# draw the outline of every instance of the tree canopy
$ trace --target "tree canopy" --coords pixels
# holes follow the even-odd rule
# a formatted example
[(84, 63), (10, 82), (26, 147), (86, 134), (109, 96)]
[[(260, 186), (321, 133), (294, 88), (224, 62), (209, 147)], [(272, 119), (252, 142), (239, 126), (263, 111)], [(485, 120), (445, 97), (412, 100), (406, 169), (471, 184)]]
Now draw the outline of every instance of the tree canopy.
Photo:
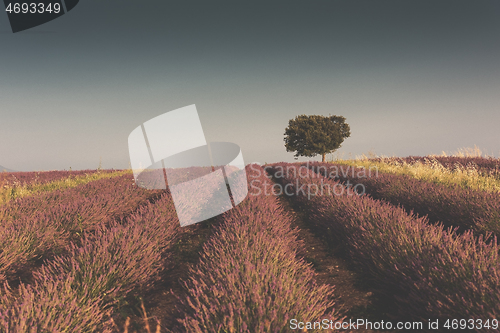
[(318, 155), (322, 155), (322, 161), (325, 162), (325, 155), (339, 149), (345, 138), (350, 136), (350, 126), (345, 122), (345, 118), (341, 116), (300, 115), (295, 118), (290, 120), (288, 126), (285, 131), (285, 147), (288, 152), (295, 152), (295, 159), (299, 156), (312, 157)]

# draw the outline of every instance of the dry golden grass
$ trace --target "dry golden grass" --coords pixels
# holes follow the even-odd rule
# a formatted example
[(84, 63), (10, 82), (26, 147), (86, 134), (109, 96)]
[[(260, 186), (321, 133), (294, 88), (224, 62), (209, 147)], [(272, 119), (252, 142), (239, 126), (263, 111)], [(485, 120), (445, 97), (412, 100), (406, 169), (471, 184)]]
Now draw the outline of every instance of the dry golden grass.
[(431, 157), (435, 156), (452, 157), (482, 157), (483, 153), (481, 149), (475, 145), (474, 146), (473, 148), (467, 147), (463, 148), (459, 148), (456, 152), (452, 153), (447, 153), (443, 151), (440, 155), (428, 155)]
[[(458, 185), (462, 187), (491, 192), (500, 192), (500, 180), (492, 176), (482, 175), (472, 166), (465, 167), (457, 165), (453, 170), (444, 167), (435, 159), (429, 156), (429, 160), (423, 163), (421, 162), (411, 163), (401, 162), (392, 157), (380, 157), (380, 162), (370, 160), (378, 156), (371, 152), (358, 157), (354, 160), (346, 160), (338, 159), (334, 162), (348, 165), (369, 168), (369, 167), (376, 168), (381, 172), (403, 175), (408, 175), (421, 180), (432, 182), (449, 186), (454, 186)], [(483, 152), (476, 146), (473, 148), (464, 148), (460, 149), (452, 155), (447, 155), (443, 151), (444, 156), (473, 157), (481, 157)]]
[(28, 196), (41, 192), (70, 188), (85, 184), (101, 179), (116, 177), (127, 173), (131, 173), (131, 170), (125, 170), (123, 171), (119, 171), (108, 173), (99, 172), (67, 178), (42, 184), (37, 183), (24, 185), (15, 183), (10, 185), (6, 185), (2, 188), (0, 188), (0, 204), (3, 204), (11, 200)]

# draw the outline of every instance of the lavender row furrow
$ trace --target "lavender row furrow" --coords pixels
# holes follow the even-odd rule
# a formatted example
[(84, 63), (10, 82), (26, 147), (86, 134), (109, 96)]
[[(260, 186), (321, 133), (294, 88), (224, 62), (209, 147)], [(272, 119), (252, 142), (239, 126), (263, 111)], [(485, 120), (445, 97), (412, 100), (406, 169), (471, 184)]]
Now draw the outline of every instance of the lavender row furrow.
[(265, 195), (262, 187), (271, 185), (262, 168), (256, 165), (251, 165), (247, 167), (249, 187), (249, 195), (240, 205), (224, 214), (222, 223), (217, 228), (213, 236), (204, 246), (199, 263), (190, 269), (190, 278), (185, 282), (186, 294), (181, 297), (182, 308), (188, 314), (181, 319), (182, 329), (189, 332), (288, 332), (291, 318), (299, 320), (319, 320), (324, 317), (335, 321), (338, 316), (333, 309), (333, 287), (328, 285), (317, 285), (314, 279), (314, 270), (302, 259), (297, 257), (297, 252), (304, 246), (297, 238), (298, 230), (291, 228), (291, 218), (283, 209), (274, 195)]
[[(354, 265), (396, 302), (400, 310), (399, 317), (426, 320), (433, 318), (472, 318), (485, 320), (500, 317), (500, 273), (499, 248), (495, 239), (491, 242), (485, 242), (482, 236), (476, 237), (471, 230), (460, 235), (450, 230), (445, 230), (442, 226), (429, 224), (426, 218), (421, 218), (408, 214), (401, 208), (357, 193), (337, 182), (331, 181), (304, 167), (301, 175), (292, 173), (299, 167), (289, 164), (277, 164), (266, 169), (275, 176), (287, 167), (290, 171), (288, 175), (281, 172), (283, 176), (277, 178), (282, 186), (289, 186), (288, 193), (292, 195), (295, 202), (309, 214), (310, 223), (321, 230), (331, 242), (340, 242), (346, 249)], [(316, 194), (308, 196), (303, 192)]]
[(30, 285), (21, 284), (15, 293), (7, 287), (0, 297), (0, 332), (113, 332), (113, 326), (111, 320), (116, 309), (113, 305), (134, 290), (148, 288), (159, 278), (163, 261), (168, 259), (168, 250), (175, 241), (180, 229), (170, 194), (166, 191), (160, 200), (141, 207), (136, 212), (119, 223), (115, 221), (107, 228), (101, 224), (94, 233), (85, 232), (80, 245), (72, 243), (67, 249), (67, 254), (56, 257), (48, 261), (34, 273), (34, 282)]
[(339, 180), (346, 184), (347, 180), (351, 185), (362, 184), (364, 188), (358, 185), (358, 189), (362, 189), (374, 198), (385, 200), (395, 205), (401, 205), (408, 211), (412, 211), (422, 216), (426, 215), (432, 223), (442, 222), (445, 227), (458, 227), (461, 232), (470, 229), (477, 233), (485, 235), (489, 233), (500, 235), (500, 193), (496, 193), (474, 190), (457, 186), (451, 187), (419, 180), (407, 175), (397, 175), (384, 173), (370, 174), (366, 169), (343, 165), (324, 163), (312, 163), (308, 164), (313, 170), (333, 179)]
[(81, 237), (85, 231), (91, 231), (114, 220), (127, 215), (154, 196), (159, 195), (160, 191), (148, 191), (134, 186), (132, 175), (125, 175), (114, 178), (98, 180), (87, 184), (68, 189), (46, 192), (33, 196), (15, 200), (0, 207), (0, 281), (15, 278), (16, 274), (31, 261), (61, 252), (70, 241), (75, 241)]

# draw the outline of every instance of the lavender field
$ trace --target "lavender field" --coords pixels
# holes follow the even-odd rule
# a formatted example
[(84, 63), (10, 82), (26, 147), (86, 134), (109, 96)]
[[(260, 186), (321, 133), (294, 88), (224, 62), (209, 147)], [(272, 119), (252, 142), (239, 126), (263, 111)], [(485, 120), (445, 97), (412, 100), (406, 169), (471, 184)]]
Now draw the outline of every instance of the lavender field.
[[(7, 191), (20, 187), (33, 189), (18, 197), (12, 196), (0, 205), (0, 332), (317, 332), (332, 331), (359, 332), (436, 331), (430, 323), (439, 323), (439, 331), (497, 331), (500, 314), (500, 266), (498, 236), (500, 232), (500, 193), (439, 184), (408, 176), (378, 172), (368, 177), (362, 167), (349, 167), (342, 163), (310, 163), (279, 163), (262, 166), (254, 164), (246, 166), (249, 194), (242, 203), (223, 214), (197, 224), (181, 227), (169, 190), (146, 190), (135, 185), (133, 175), (128, 171), (101, 170), (72, 173), (66, 171), (45, 173), (0, 173), (0, 182)], [(444, 159), (438, 161), (448, 169), (455, 163), (473, 163), (486, 175), (496, 177), (497, 161), (477, 158), (472, 161)], [(78, 176), (88, 177), (82, 182), (60, 182)]]

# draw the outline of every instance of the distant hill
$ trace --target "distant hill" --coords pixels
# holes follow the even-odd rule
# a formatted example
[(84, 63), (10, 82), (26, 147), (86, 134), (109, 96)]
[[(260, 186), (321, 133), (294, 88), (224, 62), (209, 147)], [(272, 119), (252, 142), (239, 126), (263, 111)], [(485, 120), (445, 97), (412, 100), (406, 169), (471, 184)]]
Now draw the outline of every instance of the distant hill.
[(4, 170), (8, 172), (15, 172), (15, 171), (4, 167), (0, 165), (0, 172), (4, 172)]

